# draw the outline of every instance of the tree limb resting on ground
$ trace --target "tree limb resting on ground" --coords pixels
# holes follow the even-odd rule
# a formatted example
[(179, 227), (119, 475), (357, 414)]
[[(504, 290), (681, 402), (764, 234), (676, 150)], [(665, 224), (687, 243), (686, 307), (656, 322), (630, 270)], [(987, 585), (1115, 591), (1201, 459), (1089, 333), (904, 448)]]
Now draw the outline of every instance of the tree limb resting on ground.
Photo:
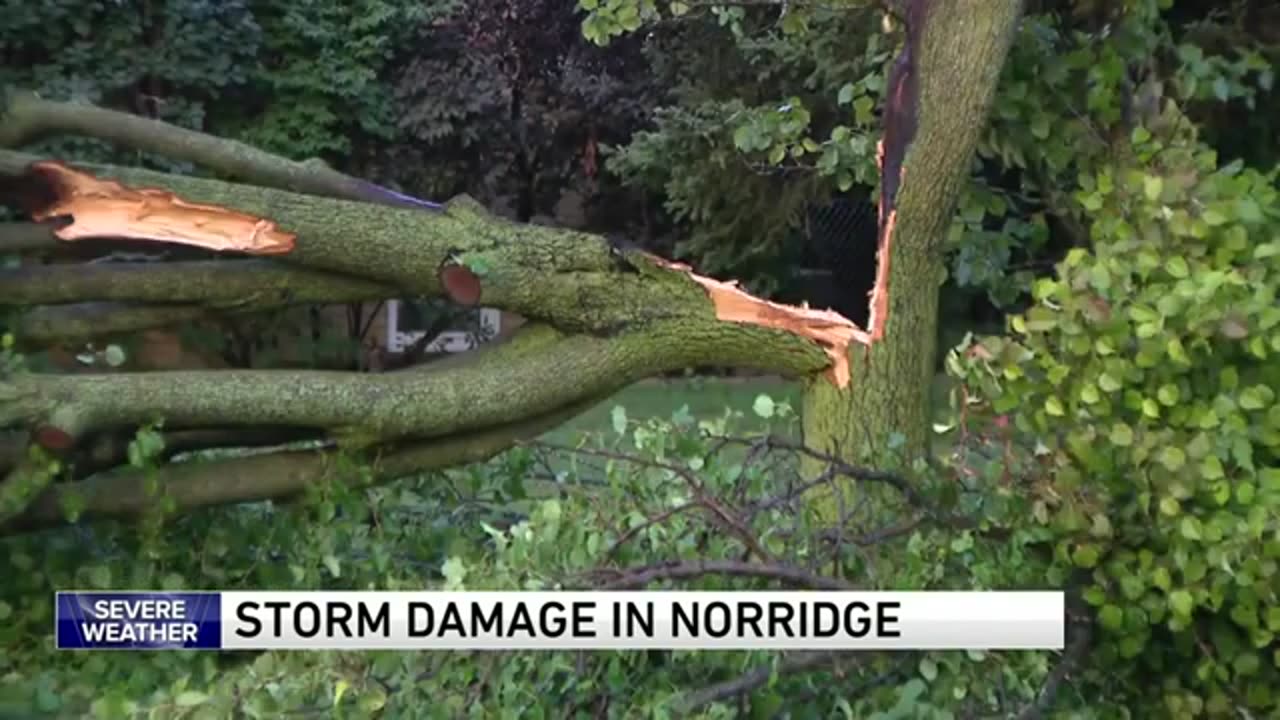
[[(218, 505), (286, 498), (297, 494), (313, 483), (341, 478), (333, 449), (291, 451), (200, 462), (183, 462), (148, 470), (129, 469), (95, 476), (78, 482), (56, 484), (43, 490), (19, 515), (0, 524), (0, 537), (68, 524), (63, 508), (67, 499), (74, 496), (83, 500), (83, 510), (77, 521), (134, 518), (158, 507), (165, 496), (174, 500), (177, 513)], [(433, 470), (486, 460), (520, 441), (545, 432), (587, 408), (573, 404), (550, 414), (524, 421), (430, 441), (391, 448), (373, 457), (369, 465), (373, 481), (384, 481)], [(148, 487), (157, 480), (163, 495), (149, 494)]]
[[(465, 363), (441, 363), (425, 371), (376, 375), (332, 372), (222, 371), (87, 375), (22, 374), (0, 379), (0, 426), (27, 429), (37, 445), (66, 453), (98, 431), (117, 431), (163, 418), (170, 429), (286, 427), (324, 431), (348, 447), (372, 448), (394, 443), (451, 437), (526, 421), (601, 398), (641, 378), (700, 364), (728, 365), (849, 384), (849, 344), (871, 342), (867, 333), (836, 313), (767, 302), (726, 283), (697, 275), (689, 268), (587, 233), (508, 222), (464, 196), (440, 206), (425, 204), (307, 163), (294, 163), (235, 143), (109, 110), (9, 93), (9, 104), (0, 108), (0, 145), (14, 145), (49, 133), (74, 132), (205, 165), (270, 187), (98, 165), (72, 165), (0, 149), (0, 197), (53, 224), (44, 229), (64, 243), (94, 238), (185, 244), (219, 252), (272, 256), (270, 260), (149, 263), (145, 267), (51, 268), (0, 274), (0, 304), (71, 303), (63, 308), (38, 308), (26, 325), (42, 338), (56, 337), (51, 321), (84, 327), (97, 312), (119, 312), (103, 326), (136, 327), (167, 318), (157, 303), (173, 303), (170, 317), (188, 317), (198, 307), (218, 312), (297, 301), (432, 296), (507, 310), (532, 321), (513, 340), (480, 351)], [(87, 300), (150, 303), (142, 305), (86, 308)]]

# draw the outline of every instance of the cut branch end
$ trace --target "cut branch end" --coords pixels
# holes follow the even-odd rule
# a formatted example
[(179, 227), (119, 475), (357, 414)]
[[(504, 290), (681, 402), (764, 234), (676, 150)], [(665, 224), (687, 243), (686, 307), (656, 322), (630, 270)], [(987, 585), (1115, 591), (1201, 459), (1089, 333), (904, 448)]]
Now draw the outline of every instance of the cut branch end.
[(450, 299), (457, 304), (468, 307), (474, 306), (479, 303), (482, 292), (482, 284), (479, 277), (472, 271), (464, 265), (453, 262), (447, 262), (439, 269), (439, 281)]
[(57, 427), (46, 425), (36, 429), (32, 437), (38, 445), (46, 450), (57, 451), (64, 451), (73, 447), (75, 443), (74, 438), (68, 433)]

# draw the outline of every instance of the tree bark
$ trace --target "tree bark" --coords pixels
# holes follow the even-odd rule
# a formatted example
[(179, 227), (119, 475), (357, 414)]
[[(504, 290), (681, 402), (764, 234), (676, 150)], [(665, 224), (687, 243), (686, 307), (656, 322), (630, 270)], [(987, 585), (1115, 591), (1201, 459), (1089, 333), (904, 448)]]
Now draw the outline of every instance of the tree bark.
[[(1021, 11), (1020, 0), (905, 0), (907, 20), (919, 26), (907, 29), (914, 97), (908, 99), (909, 118), (886, 112), (887, 121), (912, 124), (896, 178), (882, 177), (882, 182), (897, 183), (887, 209), (882, 195), (882, 219), (892, 212), (889, 241), (887, 283), (887, 310), (883, 335), (867, 347), (850, 347), (852, 383), (844, 389), (810, 379), (806, 381), (802, 411), (804, 440), (809, 447), (852, 461), (886, 462), (892, 434), (902, 436), (901, 457), (921, 457), (928, 451), (930, 395), (936, 364), (938, 293), (945, 274), (942, 246), (962, 184), (968, 172)], [(886, 145), (898, 128), (886, 127)]]
[[(518, 441), (520, 433), (499, 431), (582, 410), (637, 379), (706, 363), (740, 366), (798, 377), (822, 374), (826, 382), (847, 383), (844, 350), (858, 329), (834, 313), (772, 304), (639, 250), (588, 234), (512, 223), (495, 217), (466, 197), (441, 205), (354, 200), (118, 167), (84, 165), (79, 169), (0, 149), (0, 190), (25, 205), (59, 243), (94, 237), (181, 243), (209, 249), (271, 254), (271, 259), (30, 268), (0, 275), (0, 305), (34, 306), (24, 326), (47, 339), (62, 333), (87, 333), (96, 314), (106, 327), (122, 328), (191, 317), (199, 309), (217, 312), (276, 306), (290, 301), (435, 296), (512, 311), (533, 321), (513, 338), (465, 357), (382, 375), (309, 371), (216, 371), (59, 375), (18, 372), (0, 378), (0, 426), (25, 430), (30, 441), (63, 457), (76, 457), (97, 435), (121, 433), (162, 418), (168, 431), (292, 428), (320, 433), (344, 447), (399, 458), (407, 445), (434, 447), (486, 436), (486, 453)], [(66, 107), (27, 101), (12, 104), (0, 118), (0, 141), (39, 136), (38, 120), (111, 140), (203, 157), (217, 148), (248, 162), (244, 173), (266, 184), (290, 186), (297, 168), (248, 153), (239, 145), (100, 109), (87, 110), (96, 121), (80, 124)], [(224, 466), (222, 477), (261, 478), (258, 490), (192, 490), (183, 506), (277, 496), (313, 475), (312, 456), (272, 461), (303, 469), (293, 473), (259, 458)], [(132, 512), (137, 496), (105, 479), (92, 494), (105, 515)], [(176, 487), (202, 487), (220, 474), (188, 467), (164, 466)], [(10, 527), (36, 527), (51, 518), (51, 497), (66, 490), (60, 483), (33, 500), (40, 521), (12, 521)], [(464, 463), (474, 455), (432, 451), (430, 456)], [(331, 194), (351, 196), (341, 182)], [(268, 470), (293, 479), (271, 480)]]
[[(641, 378), (696, 365), (739, 366), (805, 379), (805, 439), (819, 451), (848, 456), (865, 441), (876, 447), (887, 432), (901, 432), (913, 451), (925, 445), (943, 238), (1021, 8), (1017, 0), (905, 0), (909, 49), (892, 84), (883, 157), (881, 263), (868, 331), (835, 314), (769, 303), (651, 255), (589, 234), (502, 221), (465, 196), (440, 206), (403, 196), (310, 163), (294, 163), (236, 143), (103, 109), (49, 102), (14, 92), (0, 111), (0, 144), (10, 146), (51, 133), (74, 132), (199, 163), (261, 184), (254, 186), (126, 168), (85, 165), (79, 169), (0, 149), (0, 191), (17, 192), (37, 220), (71, 218), (48, 231), (63, 241), (107, 236), (273, 255), (268, 261), (168, 264), (136, 273), (107, 267), (84, 277), (0, 275), (0, 304), (125, 302), (126, 325), (160, 317), (158, 302), (213, 310), (285, 302), (281, 287), (331, 299), (431, 296), (504, 309), (532, 320), (515, 338), (458, 360), (383, 375), (331, 372), (257, 371), (178, 372), (64, 376), (20, 373), (0, 378), (0, 426), (29, 430), (33, 442), (55, 452), (71, 452), (99, 432), (114, 433), (163, 418), (168, 430), (282, 428), (322, 431), (342, 445), (406, 460), (395, 468), (412, 469), (475, 459), (476, 452), (439, 451), (439, 447), (481, 447), (489, 454), (517, 441), (529, 424), (575, 412)], [(190, 487), (189, 506), (290, 493), (318, 471), (314, 452), (263, 459), (243, 458), (219, 472), (169, 465), (174, 488)], [(106, 515), (132, 513), (138, 504), (123, 487), (101, 479), (111, 490), (91, 492)], [(12, 521), (9, 527), (33, 527), (49, 520), (56, 485), (34, 499), (30, 512), (45, 520)], [(221, 477), (243, 479), (234, 492), (210, 490)], [(217, 274), (240, 271), (244, 276), (220, 282)], [(436, 448), (417, 456), (406, 446)], [(67, 318), (85, 306), (62, 306)]]
[[(368, 458), (369, 474), (358, 479), (345, 475), (333, 449), (299, 450), (201, 462), (184, 462), (147, 470), (128, 469), (94, 476), (81, 481), (55, 484), (40, 491), (19, 515), (0, 519), (0, 537), (54, 527), (69, 522), (64, 509), (72, 496), (79, 500), (83, 509), (77, 520), (132, 519), (161, 508), (167, 499), (179, 513), (211, 506), (287, 498), (302, 492), (310, 485), (330, 480), (354, 483), (362, 479), (382, 482), (423, 472), (484, 461), (522, 441), (531, 439), (587, 408), (573, 404), (554, 413), (477, 432), (396, 447)], [(162, 489), (158, 494), (148, 489), (157, 485)]]

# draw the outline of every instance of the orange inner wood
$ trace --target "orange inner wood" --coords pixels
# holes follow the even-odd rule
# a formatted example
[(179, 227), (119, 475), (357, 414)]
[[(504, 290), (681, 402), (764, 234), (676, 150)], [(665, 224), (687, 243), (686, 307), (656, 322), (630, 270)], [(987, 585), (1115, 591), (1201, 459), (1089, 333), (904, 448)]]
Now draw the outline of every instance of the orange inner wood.
[(234, 251), (258, 255), (285, 254), (293, 249), (296, 235), (278, 229), (275, 222), (214, 205), (191, 203), (163, 190), (146, 188), (134, 189), (113, 181), (99, 179), (56, 162), (33, 163), (29, 170), (54, 190), (55, 201), (31, 213), (37, 222), (70, 215), (73, 222), (53, 230), (55, 236), (65, 241), (109, 237), (192, 245), (215, 251)]

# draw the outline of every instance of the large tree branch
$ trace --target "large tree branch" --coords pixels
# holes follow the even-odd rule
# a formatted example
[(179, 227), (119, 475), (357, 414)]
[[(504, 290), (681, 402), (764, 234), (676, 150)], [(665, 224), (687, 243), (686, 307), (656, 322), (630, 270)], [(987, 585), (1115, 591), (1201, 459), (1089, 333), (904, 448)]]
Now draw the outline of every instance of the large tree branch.
[(0, 89), (0, 146), (17, 147), (49, 135), (70, 134), (93, 138), (171, 158), (189, 161), (250, 183), (305, 193), (409, 208), (438, 210), (440, 205), (411, 197), (335, 171), (317, 161), (295, 162), (233, 140), (221, 139), (151, 119), (85, 104), (48, 101), (28, 92)]
[[(847, 382), (847, 346), (863, 334), (854, 324), (834, 313), (770, 304), (634, 248), (620, 247), (599, 236), (534, 225), (519, 225), (493, 216), (468, 197), (452, 200), (442, 213), (427, 213), (136, 170), (99, 167), (99, 174), (133, 187), (159, 187), (176, 194), (181, 202), (234, 210), (239, 225), (267, 217), (289, 247), (271, 246), (282, 261), (371, 279), (403, 288), (408, 295), (446, 295), (464, 304), (482, 303), (545, 322), (565, 332), (602, 335), (666, 324), (709, 323), (727, 326), (721, 333), (758, 337), (761, 327), (777, 328), (772, 345), (800, 344), (823, 348), (838, 384)], [(0, 175), (19, 180), (24, 189), (45, 182), (58, 196), (55, 202), (74, 218), (77, 207), (96, 207), (97, 197), (86, 197), (81, 203), (74, 194), (79, 176), (68, 169), (43, 165), (32, 171), (34, 157), (0, 150)], [(127, 218), (94, 232), (131, 237)], [(77, 238), (85, 231), (74, 222), (58, 231)], [(170, 223), (166, 235), (180, 230)]]
[[(239, 449), (271, 447), (307, 440), (324, 440), (315, 430), (292, 428), (209, 428), (207, 429), (173, 430), (161, 432), (164, 445), (156, 459), (167, 461), (178, 455), (195, 451), (232, 448)], [(134, 432), (103, 433), (96, 436), (73, 454), (61, 459), (76, 479), (83, 478), (125, 464), (129, 458), (129, 446), (135, 436)], [(0, 473), (10, 470), (26, 457), (30, 436), (24, 432), (0, 433)]]
[(37, 427), (36, 439), (47, 448), (67, 447), (92, 429), (145, 424), (160, 417), (175, 427), (266, 425), (323, 428), (359, 444), (405, 437), (426, 438), (479, 429), (555, 410), (569, 403), (605, 396), (639, 379), (662, 372), (712, 362), (799, 374), (819, 373), (826, 364), (826, 356), (810, 343), (787, 342), (787, 337), (762, 328), (691, 319), (605, 337), (563, 334), (545, 326), (529, 326), (507, 342), (483, 348), (465, 361), (442, 363), (417, 371), (377, 374), (317, 371), (210, 371), (85, 375), (19, 375), (0, 385), (0, 426), (25, 424)]
[[(134, 305), (118, 303), (80, 303), (35, 308), (20, 315), (15, 322), (14, 331), (20, 348), (45, 347), (61, 343), (78, 342), (195, 322), (211, 318), (213, 314), (208, 308), (192, 304), (156, 305)], [(256, 306), (245, 307), (246, 311), (268, 310), (279, 306)]]
[(77, 303), (88, 301), (128, 301), (152, 303), (197, 303), (213, 308), (239, 307), (261, 305), (356, 302), (397, 297), (398, 291), (391, 286), (343, 274), (312, 270), (265, 260), (213, 260), (157, 263), (109, 263), (97, 265), (63, 264), (22, 267), (14, 270), (0, 270), (0, 303), (18, 305)]
[(0, 271), (1, 302), (20, 305), (55, 304), (33, 308), (19, 315), (15, 328), (18, 341), (26, 347), (90, 339), (188, 323), (220, 315), (270, 311), (296, 305), (349, 303), (395, 297), (398, 293), (390, 286), (335, 273), (309, 270), (261, 260), (240, 261), (199, 261), (160, 263), (116, 263), (100, 265), (59, 264)]
[(49, 225), (42, 223), (19, 222), (17, 223), (0, 223), (0, 254), (29, 252), (34, 251), (44, 252), (54, 250), (57, 246), (58, 242)]
[[(267, 454), (222, 460), (171, 464), (158, 469), (118, 471), (77, 482), (52, 485), (34, 499), (23, 512), (0, 525), (0, 537), (62, 525), (67, 522), (63, 508), (68, 498), (75, 496), (83, 501), (81, 520), (136, 517), (158, 506), (163, 497), (172, 498), (178, 512), (219, 505), (283, 498), (295, 495), (311, 484), (329, 479), (354, 480), (339, 476), (340, 468), (331, 449)], [(416, 473), (486, 460), (521, 441), (550, 430), (587, 407), (574, 404), (549, 414), (472, 433), (466, 433), (389, 450), (375, 457), (369, 465), (375, 481), (388, 481)], [(163, 494), (159, 495), (147, 491), (153, 481), (158, 480)]]
[[(847, 383), (847, 346), (863, 333), (849, 321), (834, 313), (778, 305), (753, 298), (732, 286), (695, 275), (686, 267), (669, 263), (637, 249), (619, 247), (601, 237), (532, 225), (517, 225), (495, 217), (467, 197), (454, 200), (443, 213), (424, 213), (140, 171), (108, 170), (123, 179), (152, 180), (177, 193), (161, 198), (156, 191), (109, 184), (61, 166), (29, 162), (31, 158), (0, 152), (0, 173), (18, 171), (26, 186), (46, 184), (45, 198), (34, 203), (38, 213), (73, 216), (73, 223), (57, 230), (62, 238), (108, 235), (169, 240), (182, 234), (183, 213), (195, 202), (200, 209), (190, 220), (191, 233), (200, 245), (224, 212), (236, 229), (230, 236), (218, 233), (215, 247), (240, 247), (232, 235), (248, 232), (243, 248), (283, 254), (286, 261), (382, 280), (422, 294), (443, 293), (464, 304), (480, 302), (546, 322), (563, 331), (601, 335), (650, 325), (708, 320), (741, 328), (770, 327), (792, 338), (816, 341), (827, 352), (837, 385)], [(133, 203), (171, 203), (163, 228), (135, 224)], [(77, 227), (82, 209), (100, 225)], [(260, 240), (258, 230), (265, 222), (272, 239)], [(116, 191), (123, 193), (123, 207), (114, 207)]]
[[(322, 429), (361, 447), (391, 440), (434, 438), (500, 425), (606, 395), (645, 376), (708, 362), (810, 377), (824, 371), (839, 387), (848, 384), (848, 347), (852, 341), (869, 342), (868, 334), (835, 313), (774, 304), (634, 248), (618, 246), (599, 236), (499, 220), (469, 198), (458, 198), (432, 213), (216, 181), (111, 167), (92, 167), (94, 174), (9, 151), (0, 151), (0, 180), (37, 220), (62, 220), (52, 232), (63, 241), (112, 237), (276, 256), (294, 267), (353, 276), (408, 294), (446, 296), (464, 305), (477, 303), (512, 311), (536, 321), (513, 341), (481, 351), (470, 364), (442, 364), (430, 371), (376, 376), (327, 372), (226, 372), (16, 377), (0, 386), (10, 402), (0, 408), (0, 425), (28, 425), (37, 444), (54, 449), (70, 448), (92, 430), (129, 427), (163, 417), (174, 428), (280, 426)], [(225, 297), (235, 280), (196, 288), (184, 275), (149, 266), (144, 280), (118, 282), (125, 272), (104, 271), (95, 294), (106, 299), (191, 300)], [(52, 290), (47, 277), (4, 278), (16, 287), (5, 296), (84, 297), (85, 288)], [(70, 124), (62, 109), (28, 98), (30, 113)], [(262, 286), (262, 280), (246, 277), (234, 295)], [(212, 139), (198, 139), (228, 153), (236, 149)], [(150, 131), (181, 135), (155, 125), (147, 120)], [(105, 114), (102, 122), (134, 123)]]

